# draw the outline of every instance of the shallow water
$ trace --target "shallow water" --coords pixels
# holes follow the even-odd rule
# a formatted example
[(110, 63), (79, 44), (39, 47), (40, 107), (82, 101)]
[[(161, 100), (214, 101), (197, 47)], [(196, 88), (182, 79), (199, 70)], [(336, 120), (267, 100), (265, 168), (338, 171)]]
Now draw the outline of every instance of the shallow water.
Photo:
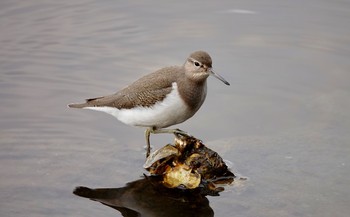
[[(160, 1), (139, 2), (135, 1), (24, 1), (6, 0), (0, 2), (0, 98), (0, 133), (1, 153), (0, 209), (3, 216), (122, 216), (119, 212), (95, 202), (82, 199), (71, 193), (76, 186), (86, 186), (92, 188), (119, 188), (140, 178), (144, 172), (144, 140), (143, 129), (126, 126), (109, 116), (98, 112), (66, 109), (66, 104), (114, 92), (143, 75), (165, 66), (182, 64), (189, 53), (199, 49), (207, 50), (212, 56), (215, 70), (232, 83), (229, 87), (214, 78), (209, 78), (207, 99), (200, 111), (192, 118), (178, 127), (202, 139), (207, 145), (233, 164), (232, 170), (249, 179), (229, 187), (218, 197), (207, 197), (215, 216), (348, 216), (350, 197), (349, 177), (350, 155), (350, 103), (349, 99), (350, 87), (350, 3), (346, 1), (227, 1), (202, 3), (202, 1), (164, 3)], [(156, 135), (151, 138), (156, 149), (173, 140), (171, 135)]]

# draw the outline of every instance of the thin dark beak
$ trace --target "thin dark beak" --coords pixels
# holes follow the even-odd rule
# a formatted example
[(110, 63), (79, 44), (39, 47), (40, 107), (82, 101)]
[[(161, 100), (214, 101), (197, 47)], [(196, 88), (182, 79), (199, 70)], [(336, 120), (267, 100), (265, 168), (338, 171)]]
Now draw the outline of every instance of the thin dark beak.
[(211, 75), (222, 81), (224, 84), (229, 85), (230, 85), (230, 83), (224, 79), (221, 75), (218, 74), (213, 71), (211, 70), (213, 69), (209, 69), (210, 75)]

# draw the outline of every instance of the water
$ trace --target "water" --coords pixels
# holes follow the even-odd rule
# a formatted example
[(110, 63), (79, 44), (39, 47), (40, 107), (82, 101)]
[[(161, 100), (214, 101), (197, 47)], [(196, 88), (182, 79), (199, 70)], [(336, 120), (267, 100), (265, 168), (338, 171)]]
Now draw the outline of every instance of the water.
[[(113, 93), (143, 75), (165, 66), (182, 64), (189, 53), (202, 48), (212, 55), (215, 70), (232, 84), (228, 87), (213, 78), (209, 78), (207, 101), (193, 118), (178, 126), (205, 141), (208, 146), (233, 163), (233, 171), (249, 178), (230, 187), (218, 197), (208, 197), (210, 207), (217, 216), (348, 216), (350, 197), (350, 144), (349, 85), (350, 73), (350, 1), (241, 1), (201, 2), (123, 1), (4, 1), (0, 2), (0, 105), (1, 171), (0, 192), (0, 209), (3, 216), (121, 216), (120, 212), (95, 202), (79, 198), (71, 193), (76, 186), (86, 186), (92, 188), (121, 188), (128, 182), (138, 180), (143, 173), (144, 151), (143, 129), (126, 126), (106, 114), (90, 111), (68, 110), (66, 104), (80, 101), (85, 98)], [(157, 149), (173, 139), (170, 135), (158, 135), (151, 138)]]

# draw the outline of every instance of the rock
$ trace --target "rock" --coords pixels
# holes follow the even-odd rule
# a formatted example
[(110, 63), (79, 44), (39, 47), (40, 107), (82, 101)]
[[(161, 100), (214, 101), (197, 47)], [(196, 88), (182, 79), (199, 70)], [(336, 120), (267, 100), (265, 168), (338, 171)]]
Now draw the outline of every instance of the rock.
[(214, 151), (208, 148), (198, 139), (194, 137), (182, 134), (175, 134), (175, 145), (167, 145), (151, 154), (147, 159), (144, 168), (149, 171), (151, 176), (161, 176), (161, 182), (165, 187), (172, 188), (179, 188), (190, 189), (203, 188), (203, 191), (210, 191), (219, 192), (224, 189), (220, 187), (216, 187), (217, 184), (229, 184), (233, 182), (235, 176), (229, 169), (221, 157)]

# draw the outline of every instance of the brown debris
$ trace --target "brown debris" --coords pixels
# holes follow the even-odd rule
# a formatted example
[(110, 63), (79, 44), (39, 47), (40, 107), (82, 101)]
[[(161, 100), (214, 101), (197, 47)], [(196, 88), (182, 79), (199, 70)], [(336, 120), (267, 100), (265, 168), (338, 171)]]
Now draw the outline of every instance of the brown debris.
[(175, 134), (175, 145), (167, 145), (151, 154), (147, 159), (144, 168), (149, 171), (152, 176), (161, 176), (161, 182), (165, 187), (172, 188), (177, 188), (194, 189), (203, 187), (205, 191), (221, 192), (224, 188), (215, 186), (218, 184), (228, 184), (232, 183), (235, 176), (229, 169), (221, 157), (215, 152), (207, 147), (199, 140), (193, 137), (181, 134)]

